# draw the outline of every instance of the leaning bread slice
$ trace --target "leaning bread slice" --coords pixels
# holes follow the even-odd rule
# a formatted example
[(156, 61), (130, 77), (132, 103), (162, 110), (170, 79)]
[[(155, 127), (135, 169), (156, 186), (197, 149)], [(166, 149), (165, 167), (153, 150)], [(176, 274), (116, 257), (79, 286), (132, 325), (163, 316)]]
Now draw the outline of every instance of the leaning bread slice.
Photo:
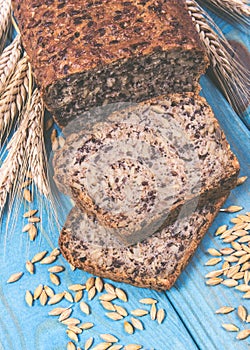
[(205, 100), (192, 94), (173, 95), (169, 98), (159, 98), (123, 109), (110, 115), (106, 121), (98, 123), (71, 136), (67, 139), (64, 148), (55, 156), (55, 179), (62, 191), (68, 189), (76, 203), (81, 209), (96, 217), (100, 225), (105, 226), (125, 243), (133, 244), (144, 239), (158, 230), (174, 222), (179, 215), (191, 212), (197, 207), (203, 206), (207, 201), (222, 197), (235, 186), (239, 169), (238, 161), (231, 151), (225, 136)]
[(99, 276), (141, 287), (146, 287), (158, 290), (164, 290), (168, 289), (173, 285), (193, 254), (224, 202), (225, 197), (210, 203), (196, 211), (188, 217), (180, 218), (173, 224), (167, 227), (143, 241), (132, 246), (128, 247), (121, 243), (103, 227), (98, 224), (94, 219), (84, 214), (76, 207), (72, 210), (68, 217), (59, 239), (60, 248), (64, 257), (73, 265), (78, 268)]

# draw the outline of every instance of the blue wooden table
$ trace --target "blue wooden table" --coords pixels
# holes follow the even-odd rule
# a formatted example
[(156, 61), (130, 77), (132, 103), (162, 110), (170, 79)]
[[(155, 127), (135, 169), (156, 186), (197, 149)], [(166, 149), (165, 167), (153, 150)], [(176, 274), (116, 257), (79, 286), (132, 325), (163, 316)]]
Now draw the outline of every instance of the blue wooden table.
[[(63, 308), (73, 304), (73, 312), (72, 317), (77, 317), (83, 322), (94, 322), (94, 328), (84, 331), (79, 337), (79, 347), (83, 350), (85, 341), (90, 337), (94, 338), (93, 347), (101, 342), (99, 334), (106, 333), (114, 334), (119, 339), (119, 343), (124, 345), (133, 343), (142, 345), (143, 349), (172, 350), (241, 350), (250, 348), (250, 338), (241, 341), (237, 340), (234, 332), (227, 332), (220, 326), (224, 323), (233, 323), (241, 329), (248, 328), (237, 316), (236, 311), (226, 315), (216, 315), (215, 311), (225, 305), (236, 307), (242, 304), (250, 311), (250, 301), (242, 298), (242, 292), (221, 285), (212, 287), (205, 284), (204, 275), (216, 267), (203, 266), (210, 257), (206, 250), (212, 247), (219, 249), (225, 246), (214, 234), (217, 227), (228, 223), (233, 214), (220, 213), (209, 230), (188, 266), (170, 291), (161, 293), (145, 289), (141, 289), (124, 284), (109, 282), (126, 290), (128, 297), (128, 303), (120, 301), (116, 303), (125, 307), (128, 312), (139, 307), (149, 309), (149, 307), (140, 305), (139, 300), (145, 297), (151, 297), (158, 300), (157, 308), (165, 308), (166, 318), (160, 326), (147, 315), (141, 318), (145, 329), (141, 331), (137, 329), (133, 335), (126, 334), (123, 328), (123, 321), (113, 321), (107, 318), (103, 309), (97, 297), (88, 302), (86, 291), (83, 298), (91, 307), (92, 312), (89, 316), (85, 315), (80, 311), (79, 304), (71, 303), (65, 300), (60, 303)], [(42, 218), (38, 236), (35, 242), (30, 242), (28, 237), (22, 230), (25, 221), (22, 216), (26, 209), (24, 204), (19, 210), (18, 220), (15, 213), (11, 213), (11, 219), (6, 233), (6, 214), (1, 226), (0, 247), (0, 350), (64, 350), (69, 340), (65, 332), (66, 326), (58, 322), (56, 317), (49, 316), (48, 312), (56, 306), (41, 306), (37, 300), (32, 307), (27, 306), (24, 298), (26, 290), (34, 291), (39, 284), (51, 286), (56, 293), (64, 291), (70, 284), (84, 283), (90, 275), (81, 271), (72, 271), (66, 261), (60, 256), (57, 263), (66, 267), (66, 271), (60, 273), (61, 281), (60, 286), (53, 286), (49, 278), (48, 266), (36, 264), (36, 271), (34, 275), (30, 275), (25, 269), (25, 261), (31, 259), (37, 252), (45, 250), (50, 251), (57, 246), (59, 229), (55, 221), (51, 216), (49, 206), (40, 209), (39, 213)], [(241, 165), (241, 174), (250, 176), (250, 132), (245, 124), (238, 117), (208, 77), (202, 77), (202, 95), (206, 97), (227, 136), (233, 150), (237, 155)], [(243, 211), (250, 211), (249, 180), (241, 186), (233, 190), (225, 205), (231, 204), (245, 206)], [(217, 19), (220, 26), (228, 36), (242, 41), (249, 47), (249, 36)], [(11, 284), (6, 283), (9, 276), (18, 271), (24, 271), (24, 275), (18, 282)], [(34, 209), (39, 201), (35, 198)]]

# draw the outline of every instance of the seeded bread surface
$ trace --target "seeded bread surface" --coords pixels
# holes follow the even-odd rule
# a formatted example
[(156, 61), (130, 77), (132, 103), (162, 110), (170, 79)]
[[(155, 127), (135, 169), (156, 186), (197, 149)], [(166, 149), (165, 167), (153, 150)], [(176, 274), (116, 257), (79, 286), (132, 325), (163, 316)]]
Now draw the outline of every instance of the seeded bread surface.
[(44, 100), (48, 109), (55, 117), (59, 125), (63, 127), (81, 113), (93, 106), (99, 106), (122, 101), (140, 101), (171, 92), (198, 91), (198, 80), (201, 74), (205, 72), (208, 62), (204, 49), (187, 10), (184, 0), (161, 0), (157, 1), (141, 0), (126, 1), (122, 0), (82, 1), (38, 0), (14, 0), (13, 5), (15, 14), (21, 31), (23, 44), (29, 56), (36, 77), (36, 81), (42, 92)]
[(224, 202), (225, 198), (212, 202), (201, 208), (188, 217), (178, 219), (175, 223), (140, 243), (127, 247), (122, 244), (111, 234), (101, 226), (92, 218), (83, 213), (76, 207), (72, 210), (68, 217), (59, 239), (59, 243), (61, 251), (64, 257), (74, 266), (96, 275), (116, 281), (128, 283), (139, 287), (150, 288), (157, 290), (163, 290), (170, 289), (192, 256), (204, 235), (208, 229)]
[(111, 114), (105, 123), (97, 123), (88, 129), (69, 136), (63, 149), (58, 152), (54, 160), (55, 180), (61, 190), (72, 196), (78, 207), (96, 217), (100, 225), (104, 225), (125, 243), (133, 244), (144, 239), (158, 230), (171, 223), (180, 215), (187, 215), (198, 207), (202, 207), (209, 201), (223, 196), (236, 185), (239, 166), (237, 159), (231, 151), (224, 134), (206, 102), (203, 98), (185, 94), (163, 99), (155, 99)]

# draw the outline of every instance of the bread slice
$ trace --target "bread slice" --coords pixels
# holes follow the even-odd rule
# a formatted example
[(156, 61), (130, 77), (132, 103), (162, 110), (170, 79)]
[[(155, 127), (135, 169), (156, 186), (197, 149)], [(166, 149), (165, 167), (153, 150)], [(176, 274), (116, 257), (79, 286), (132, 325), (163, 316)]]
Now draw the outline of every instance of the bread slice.
[(57, 155), (54, 162), (55, 166), (55, 180), (63, 191), (70, 187), (72, 196), (76, 203), (81, 209), (96, 217), (100, 225), (110, 228), (110, 232), (118, 236), (124, 243), (133, 244), (144, 239), (163, 227), (172, 223), (183, 211), (187, 215), (197, 207), (201, 207), (210, 200), (223, 196), (236, 185), (239, 168), (238, 161), (231, 151), (224, 135), (205, 100), (191, 94), (185, 94), (163, 99), (156, 99), (113, 113), (105, 122), (99, 123), (68, 138), (64, 147)]
[(56, 120), (61, 127), (65, 126), (79, 114), (93, 106), (98, 106), (119, 101), (141, 101), (164, 93), (190, 91), (197, 91), (199, 76), (205, 72), (208, 62), (204, 49), (190, 17), (184, 0), (153, 1), (140, 1), (109, 0), (95, 1), (81, 0), (53, 1), (13, 0), (14, 13), (18, 21), (22, 36), (22, 41), (30, 59), (37, 82), (43, 94), (44, 100), (49, 111), (55, 116)]
[(193, 254), (207, 230), (211, 224), (224, 202), (225, 197), (210, 203), (198, 210), (188, 217), (180, 218), (173, 224), (147, 239), (133, 246), (127, 247), (122, 244), (112, 235), (94, 220), (81, 212), (78, 208), (74, 208), (69, 215), (60, 236), (59, 241), (60, 248), (63, 255), (72, 265), (98, 276), (104, 277), (116, 281), (128, 283), (140, 287), (151, 288), (157, 290), (165, 290), (171, 288)]

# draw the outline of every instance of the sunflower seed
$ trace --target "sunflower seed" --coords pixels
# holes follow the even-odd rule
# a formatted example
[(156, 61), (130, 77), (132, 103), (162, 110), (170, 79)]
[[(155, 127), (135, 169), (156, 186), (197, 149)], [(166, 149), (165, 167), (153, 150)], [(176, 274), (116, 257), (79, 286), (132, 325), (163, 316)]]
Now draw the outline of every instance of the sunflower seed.
[(104, 340), (106, 342), (113, 343), (118, 342), (118, 338), (110, 334), (100, 334), (100, 338)]
[(25, 294), (25, 300), (28, 306), (32, 307), (33, 303), (33, 296), (32, 294), (28, 289)]
[(56, 265), (54, 266), (49, 268), (48, 271), (52, 273), (59, 273), (64, 271), (65, 269), (65, 267), (63, 266)]
[(243, 184), (247, 179), (249, 177), (245, 176), (241, 176), (243, 177), (239, 177), (237, 180), (237, 186), (239, 186)]
[(114, 311), (116, 310), (114, 305), (110, 302), (106, 301), (102, 301), (100, 302), (105, 309), (110, 311)]
[(37, 300), (40, 296), (43, 290), (43, 285), (41, 284), (39, 285), (38, 285), (34, 292), (34, 300)]
[(130, 322), (126, 321), (124, 323), (124, 328), (125, 332), (129, 334), (133, 334), (134, 332), (134, 328), (132, 324)]
[(93, 337), (91, 337), (85, 342), (84, 349), (85, 350), (89, 350), (93, 343), (93, 339), (94, 341)]
[(48, 297), (45, 291), (46, 290), (43, 290), (39, 298), (40, 303), (43, 307), (44, 306), (47, 304)]
[(128, 314), (126, 310), (124, 310), (126, 309), (118, 305), (114, 305), (116, 311), (122, 316), (126, 317)]
[(250, 291), (250, 285), (244, 284), (242, 284), (237, 286), (234, 288), (242, 292), (246, 292)]
[(73, 342), (68, 342), (67, 346), (67, 350), (76, 350), (76, 347)]
[(115, 289), (116, 288), (112, 285), (108, 283), (105, 283), (104, 286), (105, 291), (109, 294), (116, 294)]
[(50, 273), (50, 279), (53, 284), (57, 286), (60, 285), (61, 281), (60, 283), (60, 278), (55, 274), (54, 273)]
[(222, 282), (220, 283), (226, 286), (232, 288), (230, 287), (234, 287), (238, 285), (238, 282), (233, 279), (227, 279)]
[(52, 264), (56, 259), (56, 257), (54, 256), (50, 256), (43, 258), (40, 262), (40, 264)]
[(76, 292), (80, 290), (84, 290), (85, 288), (85, 286), (81, 284), (74, 284), (69, 286), (68, 285), (68, 289)]
[(204, 264), (207, 266), (213, 266), (219, 263), (222, 259), (220, 258), (213, 258), (209, 260)]
[(153, 303), (151, 307), (150, 314), (151, 320), (155, 320), (156, 319), (157, 311), (155, 303), (154, 305)]
[(207, 251), (210, 255), (215, 256), (221, 256), (222, 254), (217, 250), (213, 248), (209, 248)]
[(156, 318), (159, 324), (161, 324), (164, 320), (165, 316), (165, 312), (164, 309), (159, 309), (159, 312), (158, 310)]
[(87, 315), (91, 314), (90, 313), (90, 308), (88, 304), (83, 301), (81, 302), (80, 303), (80, 307), (81, 311)]
[(213, 286), (220, 284), (223, 280), (222, 278), (218, 278), (214, 277), (216, 278), (211, 278), (206, 281), (207, 286), (208, 285)]
[(84, 330), (92, 329), (91, 328), (95, 325), (93, 323), (87, 322), (88, 323), (84, 323), (80, 326), (79, 327)]
[(29, 218), (36, 214), (38, 211), (39, 210), (29, 210), (28, 212), (24, 213), (23, 217), (25, 218)]
[(142, 346), (138, 344), (129, 344), (123, 347), (125, 348), (122, 349), (127, 350), (138, 350), (142, 348)]
[(226, 208), (220, 209), (221, 212), (233, 213), (241, 211), (243, 208), (244, 207), (233, 205), (230, 206)]
[(52, 297), (51, 297), (48, 303), (49, 305), (53, 305), (59, 303), (64, 297), (64, 292), (56, 294)]
[(123, 316), (116, 312), (109, 312), (105, 314), (107, 317), (115, 321), (123, 319)]
[(74, 298), (74, 302), (76, 303), (80, 301), (82, 299), (83, 295), (83, 290), (79, 290), (81, 291), (77, 291)]
[(115, 291), (116, 294), (119, 299), (125, 302), (129, 301), (128, 300), (127, 295), (125, 291), (119, 288), (116, 288)]
[(112, 344), (113, 343), (104, 342), (102, 343), (100, 343), (93, 348), (91, 349), (94, 350), (105, 350), (109, 348)]
[(67, 336), (71, 339), (76, 342), (78, 342), (78, 335), (72, 331), (68, 329), (66, 331)]
[(139, 309), (134, 309), (136, 310), (132, 310), (131, 313), (132, 315), (137, 316), (139, 317), (144, 316), (148, 314), (148, 311), (147, 310)]
[(99, 300), (104, 301), (111, 301), (117, 298), (117, 296), (113, 294), (104, 294), (100, 296), (99, 299)]
[(236, 338), (239, 340), (242, 340), (247, 338), (250, 334), (250, 329), (245, 329), (241, 331), (240, 331), (237, 336)]
[(217, 312), (214, 313), (219, 314), (227, 314), (235, 310), (235, 308), (227, 306), (224, 306), (222, 307), (215, 311)]
[(139, 330), (143, 330), (144, 328), (142, 323), (139, 319), (132, 317), (131, 318), (131, 322), (134, 328), (138, 329)]
[(97, 290), (99, 293), (102, 292), (104, 286), (103, 281), (100, 277), (96, 277), (95, 284), (95, 286)]
[(23, 197), (27, 202), (31, 203), (33, 200), (32, 196), (31, 191), (26, 188), (23, 190)]
[(93, 277), (89, 277), (91, 278), (87, 278), (89, 279), (87, 280), (85, 286), (86, 284), (86, 290), (89, 291), (95, 284), (95, 278)]
[(50, 297), (50, 298), (54, 296), (55, 293), (54, 292), (51, 288), (45, 285), (44, 288), (45, 291), (48, 297)]
[(219, 276), (223, 274), (223, 270), (216, 270), (212, 271), (205, 275), (205, 278), (214, 278)]
[(51, 310), (48, 314), (48, 315), (53, 316), (58, 316), (60, 315), (68, 309), (69, 308), (65, 308), (59, 307), (60, 308), (55, 308)]
[(239, 328), (233, 324), (222, 324), (222, 327), (226, 330), (230, 332), (238, 332), (239, 330)]
[(31, 259), (32, 264), (33, 263), (35, 263), (40, 261), (46, 256), (47, 252), (48, 251), (43, 251), (38, 253)]
[(145, 299), (140, 299), (139, 302), (145, 304), (151, 305), (157, 303), (157, 300), (156, 300), (152, 298), (143, 298)]
[(73, 310), (70, 308), (67, 309), (61, 313), (59, 318), (58, 319), (59, 322), (61, 322), (69, 318)]
[(69, 326), (74, 326), (80, 324), (81, 321), (79, 319), (75, 318), (69, 318), (61, 322), (63, 324)]
[(215, 235), (216, 236), (220, 235), (226, 231), (227, 229), (227, 225), (223, 225), (221, 226), (216, 230)]
[(237, 311), (237, 313), (240, 319), (244, 322), (246, 321), (247, 315), (247, 311), (245, 307), (241, 305), (239, 305)]

